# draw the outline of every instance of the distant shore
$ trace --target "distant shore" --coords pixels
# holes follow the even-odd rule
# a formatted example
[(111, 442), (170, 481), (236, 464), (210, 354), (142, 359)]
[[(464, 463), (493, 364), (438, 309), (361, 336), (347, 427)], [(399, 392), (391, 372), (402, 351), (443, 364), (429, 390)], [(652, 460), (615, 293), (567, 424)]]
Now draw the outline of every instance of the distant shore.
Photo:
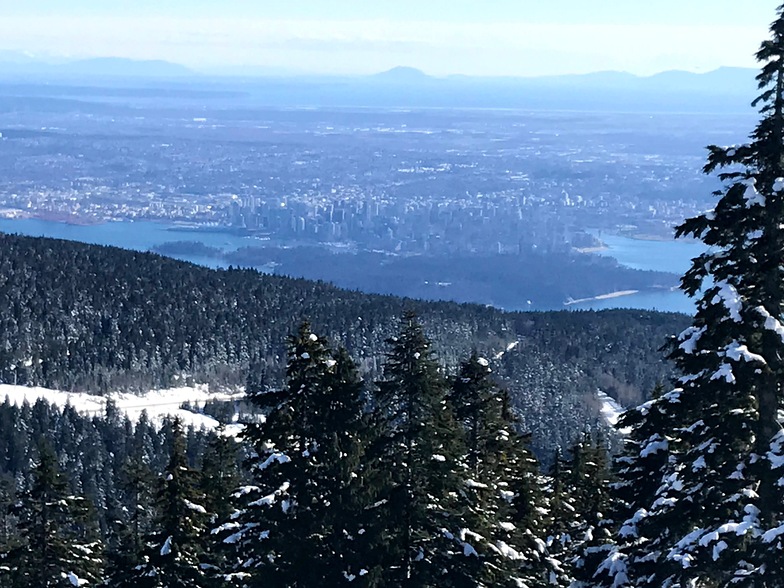
[(564, 302), (564, 306), (568, 306), (582, 303), (606, 300), (627, 296), (636, 294), (640, 292), (639, 290), (624, 290), (620, 291), (617, 291), (592, 297), (577, 299), (570, 299)]
[(582, 254), (592, 254), (610, 250), (608, 246), (604, 244), (588, 247), (573, 248), (574, 252)]

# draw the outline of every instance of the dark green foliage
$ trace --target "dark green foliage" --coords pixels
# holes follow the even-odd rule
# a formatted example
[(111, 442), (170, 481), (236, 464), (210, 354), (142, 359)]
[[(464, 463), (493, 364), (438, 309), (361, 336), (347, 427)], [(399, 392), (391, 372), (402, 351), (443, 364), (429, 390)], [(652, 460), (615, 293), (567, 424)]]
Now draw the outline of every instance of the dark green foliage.
[(462, 439), (446, 400), (447, 382), (436, 362), (429, 342), (415, 317), (407, 313), (399, 334), (390, 340), (384, 379), (378, 383), (373, 414), (376, 437), (368, 454), (375, 502), (372, 509), (375, 520), (370, 538), (376, 558), (370, 570), (371, 583), (375, 586), (425, 587), (463, 585), (471, 569), (464, 569), (473, 552), (464, 533), (463, 514), (458, 498), (462, 485), (460, 460), (464, 452)]
[[(221, 424), (216, 431), (209, 434), (201, 458), (201, 469), (199, 473), (199, 487), (204, 497), (203, 505), (209, 514), (209, 529), (213, 529), (229, 518), (236, 508), (235, 501), (232, 496), (242, 479), (240, 468), (240, 445), (236, 439), (226, 435), (225, 427)], [(208, 565), (211, 576), (222, 576), (225, 570), (232, 565), (233, 559), (230, 547), (213, 538), (205, 542), (207, 551), (204, 558)]]
[[(278, 265), (307, 279), (329, 281), (347, 289), (428, 300), (450, 299), (511, 308), (527, 307), (526, 300), (534, 300), (538, 308), (555, 308), (571, 297), (584, 298), (622, 290), (648, 290), (653, 286), (668, 288), (677, 284), (677, 277), (670, 273), (633, 270), (608, 257), (577, 254), (567, 251), (527, 249), (514, 254), (461, 253), (449, 247), (440, 254), (436, 252), (443, 239), (430, 239), (430, 251), (424, 255), (390, 255), (383, 251), (358, 251), (349, 255), (332, 252), (322, 247), (245, 247), (222, 257), (228, 263), (242, 267), (262, 267), (268, 264)], [(439, 276), (450, 284), (446, 289), (431, 281), (422, 280), (427, 276)], [(167, 251), (155, 248), (157, 252), (172, 255)], [(487, 247), (487, 242), (476, 245), (481, 248)], [(465, 235), (467, 227), (459, 233)]]
[(567, 460), (557, 451), (547, 484), (549, 509), (547, 520), (547, 544), (551, 561), (551, 583), (561, 586), (590, 587), (597, 585), (594, 576), (598, 565), (607, 557), (607, 553), (612, 547), (613, 521), (611, 517), (612, 501), (610, 495), (610, 473), (607, 448), (603, 438), (584, 434), (571, 447)]
[[(257, 414), (248, 425), (242, 445), (218, 433), (183, 432), (178, 422), (169, 420), (156, 429), (144, 415), (133, 427), (110, 401), (102, 417), (86, 418), (69, 407), (60, 410), (40, 400), (33, 406), (0, 405), (0, 421), (10, 424), (0, 435), (9, 475), (24, 485), (31, 474), (25, 466), (38, 436), (47, 435), (57, 440), (58, 459), (70, 470), (58, 482), (71, 492), (84, 490), (91, 504), (97, 504), (108, 563), (105, 586), (218, 586), (225, 578), (246, 586), (441, 586), (450, 587), (543, 585), (569, 577), (558, 558), (569, 559), (577, 542), (570, 534), (584, 533), (587, 517), (575, 512), (578, 496), (592, 509), (594, 494), (580, 491), (571, 474), (596, 457), (570, 462), (566, 474), (550, 483), (540, 474), (509, 398), (491, 377), (490, 363), (473, 354), (452, 379), (440, 365), (421, 326), (413, 316), (407, 316), (399, 336), (391, 340), (385, 377), (374, 390), (367, 390), (346, 350), (334, 350), (305, 325), (289, 343), (286, 386), (270, 389), (260, 377), (250, 392)], [(4, 564), (15, 572), (23, 541), (16, 529), (17, 518), (13, 513), (7, 521), (14, 529), (6, 542)], [(249, 456), (243, 472), (236, 466), (242, 455)]]
[(152, 506), (154, 493), (154, 477), (149, 467), (143, 460), (137, 450), (136, 455), (130, 455), (120, 472), (118, 484), (118, 494), (115, 498), (116, 504), (114, 510), (117, 516), (108, 523), (108, 536), (109, 558), (107, 572), (110, 586), (120, 588), (124, 587), (133, 588), (137, 583), (135, 569), (144, 562), (145, 538), (151, 531), (152, 519), (155, 513)]
[[(628, 569), (632, 567), (637, 577), (646, 578), (653, 575), (663, 565), (672, 567), (672, 563), (657, 561), (648, 557), (652, 550), (649, 544), (663, 530), (655, 520), (651, 525), (647, 519), (649, 513), (648, 508), (655, 502), (657, 493), (663, 482), (662, 475), (666, 470), (670, 440), (665, 432), (673, 430), (672, 418), (666, 411), (669, 405), (660, 401), (664, 390), (660, 386), (654, 391), (652, 400), (623, 414), (616, 425), (625, 432), (622, 453), (615, 458), (613, 466), (615, 480), (610, 486), (612, 502), (610, 529), (614, 535), (606, 539), (601, 554), (601, 561), (586, 562), (585, 571), (593, 569), (592, 585), (610, 587), (628, 582)], [(673, 528), (680, 523), (671, 519), (665, 528)]]
[(0, 474), (0, 582), (6, 578), (5, 574), (8, 570), (5, 564), (5, 560), (8, 556), (9, 552), (19, 545), (19, 538), (16, 532), (16, 518), (12, 511), (17, 501), (16, 496), (16, 483), (12, 476), (5, 474)]
[(610, 472), (607, 448), (602, 437), (595, 438), (585, 435), (571, 448), (571, 460), (568, 477), (569, 493), (575, 512), (573, 517), (572, 540), (570, 547), (571, 556), (569, 562), (574, 580), (572, 586), (595, 587), (594, 575), (597, 567), (607, 556), (607, 547), (612, 537), (612, 519), (607, 516), (611, 514), (612, 501), (610, 495)]
[(172, 440), (168, 463), (159, 481), (154, 503), (156, 515), (150, 532), (146, 535), (141, 561), (132, 571), (140, 588), (197, 588), (213, 586), (214, 582), (205, 569), (205, 545), (208, 529), (209, 516), (203, 505), (203, 496), (197, 489), (197, 473), (189, 467), (185, 452), (186, 440), (179, 422), (175, 420), (171, 426)]
[(237, 549), (238, 569), (229, 571), (249, 585), (286, 586), (333, 586), (348, 582), (349, 578), (366, 576), (360, 567), (358, 552), (364, 545), (360, 540), (362, 532), (356, 521), (366, 503), (360, 464), (368, 432), (364, 410), (363, 387), (354, 364), (345, 352), (333, 350), (304, 323), (289, 345), (286, 386), (279, 390), (259, 390), (250, 398), (265, 417), (263, 422), (249, 422), (243, 437), (250, 444), (252, 452), (247, 464), (252, 483), (236, 492), (238, 511), (218, 532), (218, 536)]
[(225, 428), (222, 426), (208, 435), (205, 449), (202, 455), (199, 486), (204, 496), (204, 505), (208, 512), (213, 515), (213, 522), (227, 519), (234, 509), (229, 497), (238, 486), (240, 481), (239, 462), (239, 452), (240, 448), (236, 440), (226, 435)]
[(508, 395), (500, 390), (492, 379), (488, 360), (473, 354), (462, 366), (452, 385), (449, 401), (465, 438), (464, 461), (464, 488), (461, 493), (465, 502), (467, 527), (475, 534), (470, 541), (478, 556), (467, 560), (473, 569), (471, 574), (475, 581), (488, 586), (518, 586), (521, 581), (530, 587), (547, 583), (553, 571), (545, 543), (545, 527), (543, 519), (547, 503), (543, 493), (543, 480), (536, 461), (530, 451), (528, 437), (518, 433), (516, 418), (510, 409)]
[(68, 490), (68, 484), (60, 470), (55, 453), (47, 441), (40, 440), (37, 463), (33, 469), (30, 487), (21, 494), (13, 510), (17, 518), (16, 533), (19, 541), (9, 552), (5, 562), (4, 584), (20, 588), (34, 586), (44, 588), (64, 587), (76, 585), (95, 586), (101, 581), (103, 568), (103, 548), (90, 504), (83, 497), (71, 495)]

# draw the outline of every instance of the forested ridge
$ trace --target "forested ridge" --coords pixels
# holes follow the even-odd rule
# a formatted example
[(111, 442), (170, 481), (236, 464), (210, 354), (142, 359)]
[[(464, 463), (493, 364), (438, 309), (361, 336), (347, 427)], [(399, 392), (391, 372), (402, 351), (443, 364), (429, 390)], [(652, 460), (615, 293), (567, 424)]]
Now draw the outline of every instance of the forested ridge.
[(137, 391), (189, 381), (248, 389), (239, 416), (230, 405), (200, 407), (225, 423), (238, 419), (247, 426), (239, 441), (215, 431), (186, 429), (170, 418), (159, 429), (146, 419), (131, 423), (109, 400), (105, 415), (91, 418), (41, 400), (31, 405), (0, 404), (0, 577), (8, 586), (309, 586), (496, 585), (567, 583), (583, 535), (597, 523), (581, 514), (595, 510), (608, 469), (597, 388), (631, 404), (669, 374), (656, 348), (686, 320), (683, 316), (634, 311), (535, 313), (506, 313), (484, 306), (421, 302), (340, 290), (329, 285), (235, 269), (216, 271), (154, 255), (62, 241), (0, 235), (0, 364), (3, 382), (106, 394), (120, 389)]
[(0, 452), (4, 458), (0, 487), (0, 580), (4, 586), (146, 586), (150, 587), (309, 586), (568, 586), (580, 554), (608, 504), (607, 440), (600, 434), (579, 436), (565, 452), (554, 451), (549, 476), (541, 471), (507, 392), (500, 388), (487, 359), (475, 353), (462, 360), (455, 374), (446, 374), (416, 318), (408, 313), (396, 325), (398, 333), (387, 340), (382, 375), (376, 382), (364, 381), (349, 353), (302, 325), (287, 341), (287, 367), (283, 384), (273, 387), (250, 377), (247, 397), (252, 409), (239, 418), (246, 427), (237, 440), (219, 431), (184, 430), (178, 420), (167, 419), (158, 430), (145, 417), (133, 424), (109, 402), (102, 417), (80, 416), (72, 407), (56, 408), (41, 400), (32, 405), (0, 404)]
[(670, 370), (658, 350), (669, 335), (685, 327), (686, 316), (639, 311), (508, 313), (482, 306), (414, 301), (342, 290), (323, 283), (260, 274), (248, 269), (213, 270), (155, 255), (56, 240), (0, 235), (0, 381), (101, 394), (120, 389), (142, 391), (188, 381), (224, 386), (243, 386), (249, 373), (263, 374), (268, 383), (280, 384), (285, 367), (285, 340), (306, 319), (320, 332), (346, 347), (369, 378), (379, 376), (385, 344), (406, 309), (418, 313), (443, 365), (452, 370), (474, 350), (491, 359), (515, 344), (494, 366), (522, 415), (523, 427), (534, 434), (534, 448), (540, 457), (557, 445), (565, 446), (580, 432), (598, 421), (597, 389), (603, 389), (625, 406), (639, 403), (656, 383), (667, 379)]

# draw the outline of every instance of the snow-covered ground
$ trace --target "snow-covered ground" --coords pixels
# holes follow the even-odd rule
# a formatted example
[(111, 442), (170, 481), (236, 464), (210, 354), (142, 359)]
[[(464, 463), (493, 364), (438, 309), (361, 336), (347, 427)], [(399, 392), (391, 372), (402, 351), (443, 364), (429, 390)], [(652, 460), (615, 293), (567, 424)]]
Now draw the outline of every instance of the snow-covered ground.
[(508, 344), (504, 350), (499, 352), (493, 356), (493, 361), (497, 361), (501, 360), (506, 353), (510, 352), (515, 349), (519, 345), (519, 341), (515, 341)]
[(600, 390), (597, 390), (597, 396), (601, 403), (601, 407), (600, 412), (602, 416), (608, 424), (615, 427), (621, 415), (625, 410), (620, 404), (604, 392)]
[[(234, 400), (242, 397), (242, 393), (211, 392), (207, 385), (200, 385), (150, 391), (143, 395), (137, 395), (126, 393), (114, 393), (104, 397), (81, 393), (76, 393), (40, 388), (0, 384), (0, 403), (7, 397), (14, 405), (21, 405), (25, 400), (32, 405), (39, 397), (61, 407), (70, 404), (80, 413), (92, 416), (104, 415), (107, 398), (113, 400), (120, 411), (136, 422), (144, 410), (152, 422), (159, 425), (167, 415), (179, 418), (185, 427), (192, 425), (196, 428), (216, 429), (220, 423), (208, 416), (180, 408), (183, 403), (188, 402), (202, 406), (209, 400)], [(240, 425), (230, 425), (227, 429), (227, 434), (236, 434), (239, 430)]]

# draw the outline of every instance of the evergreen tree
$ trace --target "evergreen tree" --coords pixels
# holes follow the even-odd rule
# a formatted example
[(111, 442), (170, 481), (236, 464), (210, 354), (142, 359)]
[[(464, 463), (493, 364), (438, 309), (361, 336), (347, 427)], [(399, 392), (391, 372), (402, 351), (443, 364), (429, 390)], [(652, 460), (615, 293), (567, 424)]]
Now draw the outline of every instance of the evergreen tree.
[(221, 425), (217, 430), (208, 435), (205, 449), (201, 458), (202, 464), (200, 472), (199, 485), (204, 497), (204, 506), (214, 519), (210, 523), (227, 520), (229, 516), (234, 510), (231, 495), (240, 483), (240, 475), (238, 466), (239, 454), (239, 445), (234, 438), (226, 435), (225, 427)]
[(185, 437), (178, 419), (171, 423), (171, 446), (168, 464), (163, 472), (155, 498), (155, 517), (152, 530), (145, 538), (145, 547), (142, 561), (134, 570), (139, 588), (197, 588), (213, 586), (214, 582), (205, 569), (204, 544), (207, 533), (208, 514), (202, 503), (204, 498), (197, 489), (197, 473), (188, 466), (185, 450)]
[[(650, 418), (667, 415), (662, 451), (666, 456), (661, 469), (648, 474), (662, 483), (635, 523), (639, 543), (645, 545), (646, 557), (625, 555), (627, 580), (631, 585), (685, 586), (781, 586), (784, 581), (781, 564), (784, 529), (782, 486), (784, 438), (778, 416), (784, 400), (784, 329), (782, 325), (784, 220), (784, 5), (771, 28), (772, 38), (764, 42), (757, 56), (763, 67), (757, 78), (761, 92), (754, 105), (761, 105), (761, 119), (746, 145), (729, 148), (711, 147), (706, 173), (718, 172), (723, 184), (715, 210), (685, 221), (677, 232), (700, 239), (711, 248), (695, 260), (681, 282), (684, 292), (699, 299), (693, 325), (673, 341), (671, 355), (682, 375), (674, 390), (653, 401)], [(645, 468), (647, 444), (631, 459)]]
[(235, 494), (240, 507), (231, 520), (217, 531), (224, 541), (237, 547), (240, 565), (230, 576), (252, 585), (279, 586), (334, 586), (346, 583), (360, 584), (367, 575), (359, 557), (361, 529), (356, 523), (364, 506), (360, 462), (367, 432), (362, 386), (355, 365), (344, 351), (332, 352), (326, 342), (311, 332), (308, 324), (303, 324), (297, 335), (290, 340), (286, 387), (276, 391), (259, 391), (250, 398), (264, 416), (263, 422), (249, 423), (243, 436), (251, 445), (252, 453), (246, 467), (253, 481)]
[(124, 505), (110, 525), (110, 536), (113, 540), (109, 545), (107, 577), (109, 586), (120, 588), (137, 586), (138, 581), (137, 567), (145, 562), (145, 538), (151, 531), (152, 517), (154, 513), (151, 505), (154, 494), (153, 483), (154, 477), (148, 466), (138, 453), (129, 458), (120, 473), (119, 486), (122, 494), (116, 499)]
[(18, 518), (17, 533), (21, 542), (9, 553), (6, 562), (9, 572), (10, 586), (19, 587), (61, 588), (76, 586), (96, 586), (101, 581), (103, 564), (102, 555), (103, 548), (91, 506), (84, 498), (69, 494), (67, 481), (60, 470), (55, 452), (46, 441), (40, 440), (37, 462), (32, 472), (32, 482), (28, 490), (22, 493), (16, 507), (16, 514)]
[(571, 451), (572, 456), (569, 474), (572, 500), (579, 519), (573, 530), (573, 540), (570, 546), (570, 562), (574, 588), (595, 586), (596, 582), (594, 576), (598, 565), (606, 558), (613, 531), (611, 514), (610, 477), (607, 449), (601, 435), (595, 438), (585, 434), (573, 447)]
[(11, 585), (10, 569), (5, 561), (8, 557), (10, 552), (19, 545), (19, 539), (16, 532), (16, 518), (13, 513), (13, 508), (17, 500), (16, 496), (15, 479), (10, 475), (6, 473), (0, 475), (0, 585)]
[(516, 420), (509, 406), (509, 399), (492, 380), (488, 361), (474, 353), (462, 366), (453, 383), (449, 399), (457, 420), (463, 427), (466, 442), (463, 460), (466, 468), (463, 493), (467, 508), (466, 523), (476, 536), (472, 544), (479, 556), (469, 560), (475, 568), (472, 577), (481, 585), (496, 586), (540, 585), (550, 580), (551, 562), (546, 551), (542, 515), (546, 510), (542, 478), (538, 471), (538, 464), (528, 448), (528, 437), (516, 432)]
[(546, 520), (546, 546), (551, 558), (553, 570), (549, 579), (550, 584), (561, 587), (569, 587), (573, 581), (570, 559), (573, 552), (573, 543), (579, 534), (580, 514), (576, 506), (572, 481), (570, 462), (564, 458), (560, 448), (556, 448), (552, 464), (547, 481), (546, 491), (548, 499)]
[[(615, 459), (613, 466), (615, 480), (611, 486), (612, 508), (611, 512), (613, 536), (608, 538), (600, 553), (604, 556), (592, 577), (593, 585), (614, 588), (627, 585), (629, 581), (628, 566), (632, 565), (638, 578), (647, 578), (655, 572), (655, 568), (664, 564), (652, 561), (649, 555), (649, 540), (643, 532), (650, 507), (656, 499), (657, 492), (662, 483), (662, 472), (666, 470), (670, 439), (665, 432), (673, 430), (667, 410), (669, 403), (661, 401), (662, 386), (653, 391), (651, 401), (623, 413), (617, 423), (617, 428), (624, 433), (623, 450)], [(585, 569), (590, 569), (590, 562)]]
[[(232, 495), (240, 484), (239, 459), (239, 445), (236, 439), (227, 435), (222, 424), (216, 431), (209, 434), (201, 460), (202, 464), (199, 479), (199, 486), (204, 498), (204, 505), (210, 516), (208, 523), (211, 530), (228, 519), (236, 507)], [(205, 560), (209, 565), (210, 573), (220, 578), (233, 564), (233, 549), (219, 541), (212, 540), (207, 542)]]
[(370, 457), (376, 502), (373, 511), (376, 517), (370, 537), (377, 559), (371, 571), (371, 582), (376, 586), (413, 587), (460, 586), (471, 580), (471, 570), (467, 559), (479, 555), (472, 545), (476, 540), (471, 530), (465, 528), (457, 497), (462, 488), (461, 465), (462, 448), (460, 431), (446, 403), (447, 383), (433, 357), (429, 342), (415, 316), (406, 314), (400, 334), (391, 340), (385, 371), (385, 379), (378, 384), (374, 417), (377, 434)]

